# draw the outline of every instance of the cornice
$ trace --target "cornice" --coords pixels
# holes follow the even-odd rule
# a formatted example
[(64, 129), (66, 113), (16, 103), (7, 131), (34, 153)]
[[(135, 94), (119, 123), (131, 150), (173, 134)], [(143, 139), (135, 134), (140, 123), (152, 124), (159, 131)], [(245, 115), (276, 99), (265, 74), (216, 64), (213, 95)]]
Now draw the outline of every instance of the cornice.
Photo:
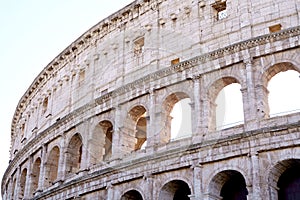
[[(139, 88), (141, 91), (140, 85), (158, 80), (171, 74), (175, 72), (180, 72), (193, 67), (194, 66), (203, 64), (208, 62), (214, 60), (224, 57), (224, 56), (233, 54), (248, 49), (248, 50), (257, 46), (282, 40), (291, 37), (300, 35), (300, 26), (287, 29), (278, 32), (264, 35), (230, 45), (226, 47), (204, 54), (179, 63), (175, 65), (170, 66), (147, 75), (136, 80), (132, 82), (120, 87), (115, 90), (108, 93), (94, 100), (98, 105), (106, 101), (112, 97), (118, 96), (127, 92)], [(25, 94), (21, 99), (19, 103), (15, 112), (12, 124), (12, 135), (14, 134), (17, 123), (21, 115), (22, 111), (22, 107), (25, 106), (26, 99), (29, 98), (32, 92), (30, 89), (34, 88), (37, 89), (38, 82), (34, 82), (30, 88), (27, 92), (30, 90), (30, 92)], [(45, 78), (49, 77), (50, 71), (45, 72), (43, 71), (41, 76), (38, 76), (34, 81), (40, 81), (40, 85), (46, 82)], [(79, 110), (83, 109), (88, 106), (86, 105), (79, 109)], [(72, 112), (78, 113), (78, 109)]]
[[(146, 84), (150, 83), (172, 74), (180, 72), (185, 70), (222, 57), (226, 54), (226, 55), (231, 54), (252, 48), (261, 45), (268, 43), (282, 40), (291, 37), (300, 35), (300, 26), (298, 26), (293, 28), (287, 29), (277, 33), (268, 34), (234, 44), (218, 50), (207, 53), (165, 68), (152, 73), (138, 79), (104, 95), (73, 111), (65, 116), (42, 132), (38, 134), (38, 136), (27, 143), (24, 148), (20, 150), (12, 161), (7, 169), (6, 174), (10, 171), (12, 167), (16, 165), (25, 154), (25, 153), (29, 151), (32, 146), (38, 144), (47, 134), (51, 132), (55, 129), (70, 122), (78, 117), (82, 117), (83, 114), (90, 115), (96, 114), (87, 112), (93, 109), (98, 105), (111, 101), (112, 98), (119, 96), (126, 93), (132, 90), (137, 89), (144, 90), (140, 87), (142, 87)], [(144, 94), (149, 93), (149, 91), (143, 90)], [(89, 118), (93, 116), (85, 116), (85, 118)], [(190, 74), (196, 76), (198, 74)], [(167, 87), (162, 85), (159, 87)]]
[[(113, 165), (108, 164), (107, 167), (88, 173), (88, 175), (79, 177), (71, 181), (62, 184), (36, 197), (35, 199), (44, 198), (54, 192), (62, 191), (75, 185), (85, 182), (92, 182), (100, 177), (106, 176), (120, 171), (124, 171), (131, 172), (129, 171), (138, 167), (136, 166), (149, 166), (144, 169), (144, 173), (149, 173), (150, 175), (159, 174), (166, 171), (171, 171), (175, 169), (192, 167), (195, 161), (201, 165), (212, 161), (206, 156), (199, 156), (199, 152), (203, 152), (208, 151), (208, 149), (214, 148), (218, 149), (230, 142), (233, 144), (238, 140), (249, 144), (233, 151), (225, 152), (223, 156), (217, 155), (216, 160), (220, 160), (227, 159), (239, 156), (247, 156), (250, 152), (251, 149), (256, 147), (256, 143), (250, 143), (247, 141), (252, 141), (261, 138), (270, 137), (271, 132), (283, 130), (291, 130), (290, 134), (296, 132), (295, 128), (299, 128), (300, 122), (289, 124), (263, 128), (253, 131), (239, 133), (226, 138), (206, 141), (202, 143), (192, 144), (188, 144), (185, 146), (181, 146), (147, 155), (147, 156), (138, 158), (134, 157), (135, 159), (128, 161), (127, 160)], [(142, 178), (143, 174), (138, 173), (132, 174), (128, 173), (121, 179), (115, 179), (112, 177), (110, 181), (112, 184), (116, 184), (137, 178)], [(161, 168), (158, 161), (162, 159), (165, 160), (169, 160), (176, 159), (178, 162), (173, 161), (171, 165)], [(270, 143), (267, 147), (263, 145), (258, 148), (258, 152), (265, 152), (273, 149), (273, 147)], [(178, 154), (182, 158), (188, 154), (188, 158), (184, 162), (178, 161)], [(300, 147), (299, 143), (293, 144), (292, 147)], [(290, 144), (285, 145), (287, 146), (280, 148), (288, 148)], [(103, 184), (98, 186), (103, 188)], [(145, 165), (145, 163), (150, 163), (152, 164)]]

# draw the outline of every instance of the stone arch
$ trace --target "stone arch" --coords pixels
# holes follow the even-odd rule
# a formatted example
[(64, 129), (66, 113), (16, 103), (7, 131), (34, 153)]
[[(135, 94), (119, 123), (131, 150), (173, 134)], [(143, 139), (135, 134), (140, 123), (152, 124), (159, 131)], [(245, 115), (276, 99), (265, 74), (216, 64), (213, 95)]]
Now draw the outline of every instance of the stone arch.
[(112, 155), (112, 146), (113, 130), (114, 130), (112, 122), (108, 120), (102, 120), (96, 125), (92, 133), (92, 137), (89, 141), (89, 148), (90, 160), (91, 164), (96, 164), (104, 160), (105, 160), (109, 159)]
[(121, 200), (142, 200), (144, 199), (141, 192), (135, 189), (131, 189), (133, 190), (129, 190), (125, 192), (124, 192), (120, 199)]
[(141, 149), (143, 144), (147, 141), (147, 110), (144, 106), (139, 104), (132, 107), (130, 109), (127, 113), (127, 115), (125, 121), (123, 130), (124, 134), (122, 135), (124, 144), (126, 149), (124, 150), (128, 152), (129, 152)]
[(292, 196), (300, 198), (300, 170), (299, 172), (300, 164), (300, 159), (287, 159), (279, 162), (271, 168), (268, 179), (268, 182), (270, 199), (286, 200), (293, 199)]
[(216, 109), (217, 106), (216, 101), (215, 103), (217, 97), (221, 90), (230, 85), (236, 83), (240, 85), (242, 85), (242, 84), (237, 78), (230, 76), (225, 76), (218, 79), (209, 85), (208, 96), (209, 105), (208, 106), (209, 111), (208, 122), (208, 127), (210, 131), (215, 131), (217, 127), (216, 126), (216, 120), (217, 116)]
[(277, 75), (281, 72), (285, 72), (291, 70), (291, 71), (295, 71), (300, 73), (300, 68), (291, 62), (279, 62), (270, 66), (266, 67), (262, 75), (261, 76), (261, 85), (259, 93), (260, 93), (260, 97), (261, 101), (259, 104), (262, 108), (259, 109), (264, 113), (263, 117), (265, 118), (269, 118), (270, 116), (270, 108), (271, 110), (269, 103), (269, 93), (268, 86), (270, 81), (273, 77)]
[(40, 170), (41, 163), (41, 159), (39, 156), (34, 162), (33, 164), (31, 176), (31, 182), (30, 191), (30, 195), (33, 196), (35, 191), (37, 190), (39, 185), (37, 184), (39, 184)]
[(291, 61), (278, 61), (277, 63), (270, 65), (266, 66), (264, 69), (263, 73), (262, 73), (260, 78), (262, 81), (262, 85), (267, 86), (268, 83), (271, 79), (273, 77), (280, 72), (284, 72), (290, 70), (292, 70), (300, 72), (300, 67), (299, 67), (294, 63)]
[(45, 166), (44, 181), (44, 185), (46, 188), (50, 186), (57, 180), (58, 176), (58, 168), (59, 164), (60, 150), (58, 146), (54, 146), (51, 150), (49, 154), (48, 155), (47, 162), (46, 160)]
[(27, 188), (26, 184), (27, 174), (27, 169), (25, 169), (27, 168), (23, 169), (20, 177), (20, 181), (19, 185), (20, 183), (19, 187), (20, 185), (19, 190), (19, 199), (23, 199), (25, 194), (26, 186)]
[(79, 133), (75, 133), (71, 138), (69, 142), (65, 153), (66, 155), (66, 175), (73, 174), (79, 171), (81, 166), (82, 156), (82, 152), (83, 144), (81, 135)]
[(176, 180), (172, 180), (164, 184), (160, 190), (158, 199), (171, 200), (190, 200), (189, 195), (191, 195), (191, 191), (192, 191), (188, 183), (184, 181), (179, 179), (174, 179)]
[(171, 128), (172, 118), (171, 113), (176, 103), (177, 103), (185, 99), (191, 99), (191, 97), (187, 94), (184, 92), (183, 92), (179, 91), (181, 92), (176, 92), (172, 93), (165, 97), (163, 102), (162, 105), (162, 118), (163, 128), (160, 134), (160, 139), (158, 140), (162, 143), (167, 143), (170, 141), (171, 137)]
[(247, 199), (248, 191), (246, 187), (246, 181), (243, 175), (239, 171), (233, 170), (225, 170), (215, 174), (209, 183), (208, 188), (208, 194), (207, 192), (208, 199), (214, 199), (233, 200)]

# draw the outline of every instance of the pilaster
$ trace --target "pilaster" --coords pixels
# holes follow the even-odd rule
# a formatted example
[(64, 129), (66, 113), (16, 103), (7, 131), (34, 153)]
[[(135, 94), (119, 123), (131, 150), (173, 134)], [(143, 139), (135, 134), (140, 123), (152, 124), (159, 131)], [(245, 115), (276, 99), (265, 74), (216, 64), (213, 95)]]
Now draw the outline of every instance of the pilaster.
[(122, 151), (121, 146), (122, 139), (120, 135), (121, 135), (122, 123), (121, 124), (122, 116), (122, 112), (120, 104), (115, 107), (115, 116), (114, 129), (114, 133), (112, 139), (112, 158), (115, 159), (120, 158), (121, 156)]
[(155, 146), (156, 140), (155, 122), (155, 92), (152, 88), (149, 92), (149, 109), (147, 119), (147, 147), (149, 147), (150, 148)]
[(192, 110), (191, 115), (193, 112), (193, 116), (191, 117), (192, 121), (192, 133), (193, 137), (195, 136), (199, 136), (203, 130), (201, 130), (201, 109), (201, 105), (200, 88), (200, 78), (202, 77), (195, 77), (193, 78), (194, 96), (194, 101), (191, 105)]
[(244, 64), (246, 69), (245, 72), (245, 76), (246, 80), (245, 80), (247, 87), (244, 86), (241, 90), (242, 95), (243, 99), (244, 117), (245, 130), (252, 130), (257, 128), (258, 126), (257, 122), (259, 118), (258, 113), (256, 107), (256, 90), (254, 82), (254, 76), (255, 70), (252, 64), (252, 60), (248, 55), (246, 59), (244, 60)]
[(61, 140), (60, 145), (60, 150), (58, 166), (57, 181), (63, 181), (65, 179), (66, 173), (66, 162), (65, 164), (67, 154), (66, 153), (66, 147), (65, 140), (66, 140), (65, 136), (61, 136), (65, 138)]
[(193, 172), (193, 177), (194, 191), (194, 195), (193, 193), (190, 197), (191, 200), (196, 200), (203, 199), (202, 193), (203, 195), (202, 182), (202, 165), (198, 164), (192, 166)]
[(44, 187), (45, 173), (45, 166), (47, 159), (47, 150), (45, 145), (42, 145), (41, 160), (40, 170), (40, 174), (38, 182), (38, 187), (36, 191), (37, 194), (43, 191)]
[(153, 186), (154, 178), (151, 174), (149, 175), (145, 175), (143, 178), (145, 182), (145, 185), (146, 191), (149, 191), (145, 194), (143, 195), (145, 195), (145, 199), (148, 200), (149, 198), (149, 200), (153, 199), (153, 193), (154, 189)]
[(31, 196), (30, 191), (32, 186), (31, 181), (32, 173), (33, 157), (31, 156), (29, 156), (27, 167), (26, 181), (25, 183), (26, 187), (25, 185), (24, 195), (24, 199), (26, 199), (30, 197)]
[(107, 193), (107, 200), (111, 200), (114, 199), (114, 195), (113, 184), (112, 186), (111, 182), (109, 182), (106, 187)]
[(251, 153), (252, 173), (252, 195), (249, 194), (249, 199), (262, 199), (261, 194), (260, 179), (259, 162), (259, 157), (257, 152), (252, 152), (254, 153)]
[(21, 168), (20, 165), (17, 169), (16, 176), (16, 186), (15, 184), (13, 199), (19, 199), (20, 187), (20, 182), (21, 172)]

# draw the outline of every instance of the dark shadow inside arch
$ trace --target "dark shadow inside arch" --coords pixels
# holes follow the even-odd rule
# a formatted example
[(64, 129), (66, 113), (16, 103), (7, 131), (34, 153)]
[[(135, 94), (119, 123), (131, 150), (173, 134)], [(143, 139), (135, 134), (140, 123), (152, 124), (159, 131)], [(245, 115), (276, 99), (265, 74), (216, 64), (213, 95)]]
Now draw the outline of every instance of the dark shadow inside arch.
[(137, 191), (135, 190), (131, 190), (122, 195), (121, 200), (143, 200), (143, 199), (142, 195)]
[(248, 191), (246, 187), (246, 182), (243, 176), (240, 172), (233, 170), (225, 170), (215, 175), (209, 185), (209, 192), (208, 196), (212, 198), (216, 198), (215, 197), (219, 198), (223, 200), (247, 200)]
[(82, 142), (81, 135), (77, 133), (71, 138), (71, 139), (68, 145), (66, 153), (66, 171), (67, 175), (76, 173), (80, 168), (81, 164), (82, 152), (82, 148), (83, 144)]
[(191, 193), (191, 191), (188, 185), (188, 184), (183, 181), (179, 180), (174, 180), (170, 182), (169, 182), (163, 186), (160, 192), (159, 197), (160, 200), (190, 200), (189, 196)]
[(279, 187), (278, 194), (278, 200), (299, 200), (300, 198), (300, 161), (298, 160), (290, 160), (293, 162), (286, 162), (287, 169), (283, 172), (279, 178), (277, 185), (278, 189)]
[(221, 190), (220, 196), (222, 197), (222, 200), (247, 200), (248, 191), (247, 190), (245, 181), (242, 175), (241, 174), (236, 172), (237, 173), (233, 173), (228, 177), (230, 178), (226, 181)]

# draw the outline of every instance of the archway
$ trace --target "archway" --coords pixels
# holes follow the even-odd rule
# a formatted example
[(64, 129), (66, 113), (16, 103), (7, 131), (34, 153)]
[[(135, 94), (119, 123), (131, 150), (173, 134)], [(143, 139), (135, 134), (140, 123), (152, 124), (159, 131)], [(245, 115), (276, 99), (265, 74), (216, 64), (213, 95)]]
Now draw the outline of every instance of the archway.
[[(258, 96), (260, 96), (261, 102), (257, 102), (262, 106), (259, 108), (263, 114), (264, 119), (272, 116), (284, 115), (295, 110), (299, 109), (299, 101), (296, 100), (299, 98), (296, 93), (299, 87), (299, 75), (300, 70), (290, 62), (281, 62), (274, 65), (270, 67), (263, 73), (262, 78), (262, 87), (258, 91)], [(291, 108), (293, 98), (294, 98), (296, 102), (296, 106)], [(279, 98), (277, 97), (279, 93)], [(297, 97), (292, 97), (296, 95)]]
[(227, 170), (221, 172), (214, 176), (212, 180), (209, 185), (209, 196), (218, 196), (223, 200), (247, 200), (248, 191), (246, 187), (246, 183), (244, 178), (240, 172), (233, 170)]
[(269, 198), (273, 199), (284, 200), (293, 200), (300, 199), (300, 169), (299, 171), (300, 165), (300, 159), (289, 159), (280, 162), (275, 165), (271, 171), (269, 179), (270, 194), (273, 195)]
[(31, 176), (31, 180), (30, 195), (32, 195), (33, 196), (35, 191), (37, 190), (39, 182), (40, 172), (41, 159), (39, 158), (37, 158), (34, 163), (33, 166)]
[(236, 78), (230, 77), (224, 77), (214, 82), (210, 88), (209, 93), (209, 99), (210, 103), (209, 108), (209, 130), (211, 131), (218, 130), (231, 127), (240, 124), (244, 124), (243, 103), (242, 94), (240, 90), (241, 86)]
[(131, 190), (127, 192), (122, 195), (121, 200), (143, 200), (143, 199), (142, 195), (137, 191), (135, 190)]
[(60, 151), (58, 147), (59, 146), (56, 146), (52, 148), (48, 156), (48, 157), (47, 161), (45, 165), (45, 173), (44, 186), (47, 187), (51, 186), (55, 181), (57, 178), (58, 173), (59, 159), (60, 155)]
[(21, 172), (20, 182), (20, 186), (19, 199), (23, 199), (24, 197), (26, 186), (27, 170), (28, 169), (23, 169), (22, 174)]
[(159, 194), (159, 198), (157, 199), (172, 200), (190, 200), (189, 195), (191, 195), (191, 191), (187, 183), (181, 180), (174, 180), (165, 184), (162, 188)]
[(164, 127), (160, 135), (160, 142), (164, 143), (168, 143), (170, 140), (174, 140), (185, 137), (191, 136), (192, 132), (191, 129), (192, 125), (191, 120), (191, 108), (190, 104), (191, 100), (189, 96), (185, 93), (181, 92), (171, 93), (164, 101), (163, 104), (163, 119)]
[(295, 91), (298, 91), (300, 87), (300, 73), (294, 70), (288, 70), (286, 71), (282, 71), (273, 76), (268, 83), (268, 87), (267, 88), (269, 92), (268, 99), (269, 106), (270, 110), (270, 117), (283, 115), (295, 112), (299, 112), (300, 110), (300, 93)]
[(107, 120), (103, 120), (97, 124), (92, 134), (92, 136), (90, 140), (89, 141), (89, 146), (90, 160), (91, 164), (96, 164), (100, 162), (101, 161), (109, 159), (112, 155), (112, 148), (113, 130), (113, 126), (111, 122)]
[(82, 156), (82, 146), (83, 146), (81, 137), (77, 132), (71, 139), (67, 148), (66, 155), (66, 174), (72, 174), (78, 172), (80, 168)]
[(241, 85), (237, 83), (233, 83), (228, 85), (221, 89), (221, 90), (217, 96), (215, 101), (216, 105), (216, 130), (219, 130), (229, 128), (235, 126), (239, 124), (243, 124), (244, 122), (243, 103), (242, 94), (240, 90), (241, 89)]
[[(147, 114), (146, 110), (143, 106), (139, 105), (132, 108), (131, 108), (127, 115), (125, 126), (126, 126), (124, 130), (127, 133), (122, 137), (124, 137), (124, 141), (128, 141), (124, 144), (128, 149), (128, 151), (135, 151), (140, 149), (145, 146), (144, 143), (146, 143), (147, 137), (147, 118), (146, 120)], [(125, 138), (125, 135), (126, 135), (127, 138)]]

